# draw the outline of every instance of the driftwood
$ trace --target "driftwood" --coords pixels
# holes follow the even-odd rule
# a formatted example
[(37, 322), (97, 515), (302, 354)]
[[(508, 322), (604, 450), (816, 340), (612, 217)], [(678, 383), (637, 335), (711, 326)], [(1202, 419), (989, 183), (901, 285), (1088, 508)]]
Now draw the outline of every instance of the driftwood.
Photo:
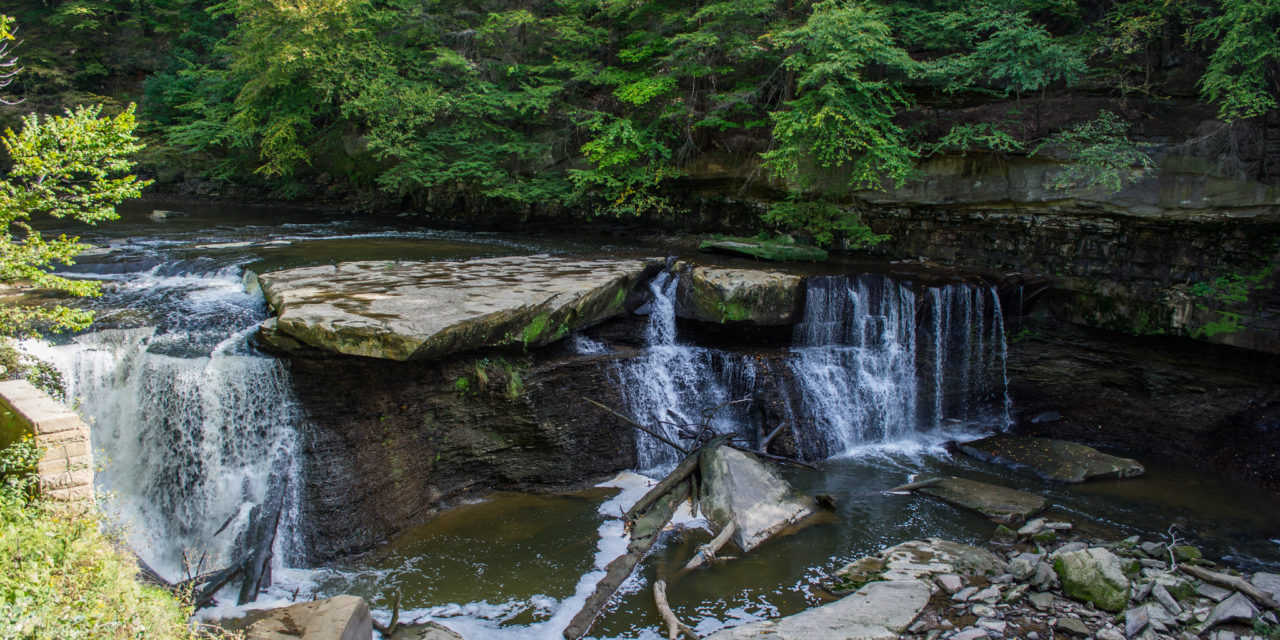
[(697, 634), (689, 627), (680, 621), (670, 607), (666, 595), (667, 586), (665, 580), (659, 579), (655, 581), (653, 590), (656, 605), (668, 629), (668, 640), (675, 640), (682, 635), (689, 640), (698, 640)]
[(1280, 611), (1280, 605), (1268, 595), (1255, 587), (1247, 581), (1239, 577), (1217, 572), (1213, 572), (1198, 566), (1183, 564), (1178, 566), (1179, 570), (1193, 577), (1218, 586), (1239, 591), (1264, 607)]
[[(690, 484), (686, 482), (677, 482), (666, 491), (648, 501), (652, 506), (634, 519), (630, 534), (631, 538), (627, 553), (611, 562), (606, 569), (606, 574), (597, 585), (595, 590), (587, 599), (583, 607), (574, 617), (563, 633), (566, 638), (573, 640), (583, 637), (610, 599), (657, 540), (663, 529), (673, 516), (678, 506), (690, 497)], [(649, 497), (660, 487), (655, 487), (645, 498)]]
[(258, 593), (271, 584), (270, 561), (273, 555), (272, 550), (289, 479), (281, 474), (272, 474), (266, 499), (262, 504), (257, 505), (250, 511), (249, 526), (241, 537), (237, 546), (249, 549), (245, 554), (243, 570), (244, 579), (239, 593), (238, 604), (243, 605), (256, 600)]
[(695, 555), (677, 574), (677, 579), (687, 573), (697, 569), (715, 559), (718, 551), (725, 546), (736, 532), (736, 522), (730, 521), (709, 543), (700, 546)]
[(944, 481), (942, 478), (933, 478), (905, 484), (889, 489), (882, 492), (888, 494), (903, 493), (908, 493), (918, 489), (925, 488), (936, 485)]
[[(665, 477), (643, 496), (626, 512), (625, 516), (628, 521), (634, 521), (639, 514), (647, 510), (657, 501), (677, 484), (692, 476), (698, 468), (700, 457), (697, 451), (692, 454), (688, 455)], [(726, 439), (720, 436), (707, 446), (717, 446)], [(689, 494), (696, 497), (696, 492), (691, 489)]]
[(800, 460), (768, 453), (762, 450), (755, 449), (738, 444), (728, 443), (729, 447), (770, 460), (800, 466), (814, 470), (819, 469), (815, 465)]
[(398, 588), (393, 595), (393, 605), (391, 618), (387, 625), (382, 625), (375, 620), (372, 621), (372, 627), (385, 637), (390, 637), (396, 631), (399, 626), (399, 620), (401, 601), (401, 592)]
[(617, 411), (595, 400), (583, 396), (582, 399), (598, 407), (623, 420), (633, 427), (649, 435), (686, 455), (689, 451), (679, 444), (667, 438), (661, 434), (638, 423)]

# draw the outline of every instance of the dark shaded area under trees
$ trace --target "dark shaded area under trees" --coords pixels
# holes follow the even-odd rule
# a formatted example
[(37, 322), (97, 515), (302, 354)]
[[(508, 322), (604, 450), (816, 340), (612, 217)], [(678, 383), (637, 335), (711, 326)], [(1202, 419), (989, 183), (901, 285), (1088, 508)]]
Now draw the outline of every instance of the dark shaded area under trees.
[[(763, 217), (763, 227), (829, 241), (834, 235), (859, 237), (856, 215), (847, 207), (850, 191), (903, 183), (921, 158), (938, 153), (1026, 155), (1048, 147), (1077, 161), (1069, 182), (1115, 189), (1150, 162), (1137, 138), (1197, 145), (1227, 173), (1274, 184), (1279, 178), (1280, 0), (1132, 1), (1019, 0), (878, 2), (556, 0), (552, 1), (358, 0), (302, 1), (75, 0), (18, 3), (9, 10), (18, 21), (23, 73), (12, 89), (28, 101), (2, 114), (11, 121), (22, 112), (105, 100), (118, 106), (137, 99), (150, 150), (143, 162), (159, 173), (180, 165), (187, 174), (247, 184), (283, 198), (336, 194), (426, 209), (464, 199), (492, 202), (516, 216), (547, 209), (579, 211), (585, 217), (673, 211), (672, 187), (701, 158), (712, 155), (761, 164), (757, 179), (778, 186), (780, 202)], [(1191, 135), (1170, 129), (1151, 114), (1176, 101), (1220, 123)]]

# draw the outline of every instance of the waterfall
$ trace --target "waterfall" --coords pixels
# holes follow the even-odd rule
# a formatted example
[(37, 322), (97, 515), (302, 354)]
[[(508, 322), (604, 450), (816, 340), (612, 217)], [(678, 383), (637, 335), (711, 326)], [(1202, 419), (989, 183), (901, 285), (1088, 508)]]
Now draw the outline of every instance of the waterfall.
[(918, 401), (915, 296), (910, 289), (882, 276), (851, 279), (839, 275), (808, 279), (804, 315), (795, 328), (791, 366), (801, 393), (799, 417), (809, 437), (801, 438), (809, 458), (837, 454), (857, 445), (905, 439), (916, 430)]
[(116, 295), (127, 295), (130, 288), (178, 306), (215, 307), (223, 312), (208, 321), (224, 324), (230, 315), (241, 320), (234, 333), (221, 326), (192, 326), (193, 318), (178, 318), (143, 328), (102, 330), (77, 336), (67, 344), (25, 343), (26, 350), (51, 363), (62, 373), (69, 403), (91, 423), (97, 487), (107, 498), (106, 508), (141, 558), (169, 580), (186, 577), (185, 564), (206, 556), (205, 570), (230, 562), (237, 536), (247, 527), (250, 510), (267, 496), (272, 475), (287, 478), (284, 508), (274, 550), (275, 562), (281, 566), (299, 558), (296, 535), (300, 480), (296, 436), (300, 415), (283, 362), (254, 353), (246, 343), (264, 312), (261, 301), (245, 294), (234, 271), (220, 271), (201, 275), (134, 274)]
[[(750, 396), (756, 372), (752, 362), (748, 357), (682, 344), (677, 341), (675, 298), (679, 275), (663, 271), (650, 284), (649, 320), (645, 332), (645, 351), (642, 356), (620, 365), (616, 371), (623, 397), (632, 416), (639, 423), (658, 430), (666, 437), (675, 441), (682, 439), (675, 425), (699, 423), (703, 420), (703, 412), (723, 403)], [(678, 461), (679, 453), (649, 435), (641, 433), (637, 435), (637, 467), (643, 470), (661, 469)], [(746, 433), (751, 403), (743, 403), (724, 407), (715, 413), (711, 425), (720, 433)]]

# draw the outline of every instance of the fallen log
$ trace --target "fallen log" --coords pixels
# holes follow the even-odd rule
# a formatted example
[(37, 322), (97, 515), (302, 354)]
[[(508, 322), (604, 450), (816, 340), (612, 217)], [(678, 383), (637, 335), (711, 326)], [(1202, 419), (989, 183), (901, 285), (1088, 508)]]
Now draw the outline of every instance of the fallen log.
[(679, 444), (669, 439), (661, 434), (638, 423), (617, 411), (593, 399), (582, 396), (582, 399), (602, 409), (627, 423), (633, 427), (649, 435), (675, 449), (683, 454), (689, 454), (688, 450)]
[(694, 556), (677, 574), (676, 579), (692, 571), (697, 569), (715, 559), (717, 552), (730, 541), (736, 531), (736, 522), (730, 521), (709, 543), (700, 546)]
[(662, 579), (657, 579), (654, 584), (654, 591), (655, 603), (668, 629), (668, 640), (675, 640), (682, 635), (689, 640), (698, 640), (697, 634), (689, 627), (680, 621), (670, 607), (666, 595), (666, 582)]
[(243, 573), (244, 577), (238, 597), (238, 604), (243, 605), (256, 600), (259, 591), (271, 585), (270, 562), (273, 555), (272, 550), (288, 483), (288, 478), (282, 474), (276, 473), (270, 479), (266, 500), (261, 504), (254, 506), (250, 513), (248, 527), (238, 542), (238, 547), (249, 549), (244, 555)]
[(1260, 605), (1275, 610), (1280, 610), (1280, 605), (1268, 595), (1255, 587), (1250, 583), (1242, 578), (1222, 573), (1213, 572), (1195, 565), (1179, 564), (1178, 569), (1183, 572), (1202, 581), (1222, 587), (1239, 591)]
[(904, 494), (909, 493), (915, 490), (925, 488), (939, 484), (943, 482), (943, 478), (931, 478), (924, 480), (905, 484), (889, 489), (883, 491), (882, 493), (889, 494)]
[(582, 609), (575, 615), (564, 632), (564, 637), (570, 640), (576, 640), (586, 634), (597, 617), (620, 586), (631, 574), (640, 561), (658, 539), (663, 529), (673, 516), (679, 505), (690, 497), (691, 488), (689, 482), (679, 482), (651, 502), (652, 506), (634, 519), (630, 534), (631, 538), (627, 553), (611, 562), (606, 569), (606, 574), (597, 585), (595, 590), (587, 599)]
[[(637, 515), (647, 510), (659, 499), (669, 491), (677, 484), (689, 477), (697, 470), (700, 456), (696, 453), (686, 456), (672, 471), (645, 494), (625, 513), (626, 520), (634, 521)], [(719, 437), (706, 446), (718, 446), (726, 437)], [(691, 488), (690, 495), (697, 495)]]

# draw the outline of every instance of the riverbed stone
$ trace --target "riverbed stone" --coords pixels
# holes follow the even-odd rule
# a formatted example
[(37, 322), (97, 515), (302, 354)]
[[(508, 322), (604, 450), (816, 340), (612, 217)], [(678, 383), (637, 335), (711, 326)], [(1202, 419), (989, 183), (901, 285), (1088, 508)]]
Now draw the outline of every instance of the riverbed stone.
[(1123, 610), (1129, 600), (1130, 584), (1122, 570), (1119, 558), (1106, 549), (1098, 547), (1058, 555), (1054, 563), (1054, 568), (1061, 581), (1063, 594), (1080, 601), (1089, 602), (1106, 611), (1117, 612)]
[(636, 284), (659, 262), (645, 259), (590, 259), (540, 255), (476, 259), (457, 262), (363, 261), (276, 271), (257, 276), (257, 281), (277, 319), (272, 331), (284, 334), (304, 344), (337, 353), (395, 360), (429, 359), (478, 348), (516, 344), (531, 346), (548, 344), (577, 330), (626, 313), (624, 301)]
[(850, 595), (828, 604), (778, 619), (755, 622), (714, 633), (704, 640), (753, 640), (764, 637), (776, 640), (810, 640), (820, 638), (847, 640), (890, 640), (898, 638), (925, 607), (930, 597), (930, 587), (920, 580), (904, 579), (869, 583)]
[(1077, 483), (1092, 479), (1109, 478), (1131, 478), (1142, 474), (1146, 471), (1136, 460), (1109, 455), (1087, 446), (1076, 443), (1048, 438), (1001, 434), (958, 445), (960, 450), (980, 460), (1016, 467), (1024, 467), (1047, 479), (1064, 482)]
[(774, 465), (762, 461), (754, 455), (726, 446), (716, 446), (703, 451), (700, 466), (704, 495), (701, 501), (702, 511), (720, 529), (732, 522), (737, 524), (733, 539), (743, 551), (750, 551), (772, 537), (788, 529), (799, 525), (819, 512), (819, 506), (813, 498), (798, 491), (783, 478)]
[(1270, 594), (1273, 600), (1280, 600), (1280, 574), (1264, 572), (1257, 572), (1250, 578), (1250, 583), (1264, 593)]
[(370, 640), (372, 636), (372, 618), (365, 602), (359, 596), (341, 595), (327, 599), (297, 604), (281, 608), (251, 613), (249, 617), (254, 619), (245, 629), (245, 640)]
[(794, 323), (800, 286), (803, 280), (800, 276), (769, 270), (692, 266), (679, 283), (677, 313), (680, 317), (719, 324), (742, 323), (760, 326), (788, 325)]
[(432, 622), (427, 622), (399, 626), (395, 632), (387, 640), (464, 640), (461, 635), (447, 628)]
[(1045, 509), (1045, 499), (1038, 495), (987, 483), (963, 478), (949, 477), (943, 479), (940, 483), (919, 489), (917, 491), (956, 506), (974, 511), (997, 523), (1009, 525), (1024, 522), (1027, 517)]
[(1259, 611), (1247, 597), (1238, 592), (1233, 592), (1231, 596), (1216, 605), (1206, 621), (1203, 628), (1207, 630), (1219, 624), (1234, 623), (1240, 623), (1249, 624), (1259, 615)]

